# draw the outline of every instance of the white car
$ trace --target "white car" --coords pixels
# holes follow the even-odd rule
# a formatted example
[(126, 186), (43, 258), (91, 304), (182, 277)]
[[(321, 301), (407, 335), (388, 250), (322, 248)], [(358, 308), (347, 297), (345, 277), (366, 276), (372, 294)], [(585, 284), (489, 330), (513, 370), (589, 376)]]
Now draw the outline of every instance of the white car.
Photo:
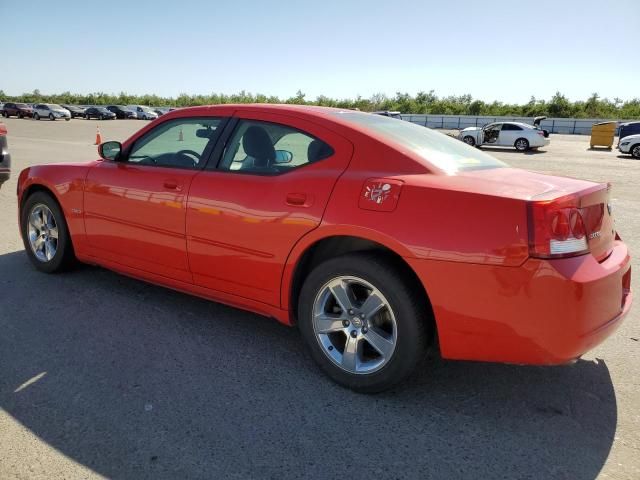
[(627, 154), (631, 154), (635, 158), (640, 159), (640, 134), (634, 134), (622, 138), (619, 142), (618, 148), (621, 153)]
[(130, 105), (126, 108), (136, 113), (138, 119), (149, 120), (154, 120), (158, 118), (158, 114), (146, 106), (138, 105)]
[(47, 118), (50, 120), (55, 120), (59, 118), (62, 118), (68, 121), (71, 119), (71, 115), (70, 111), (56, 104), (35, 104), (33, 107), (34, 112), (32, 117), (36, 120), (40, 120), (42, 118)]
[(548, 133), (540, 129), (536, 126), (518, 122), (494, 122), (481, 127), (469, 127), (462, 130), (459, 135), (458, 138), (469, 145), (474, 146), (480, 146), (485, 145), (507, 147), (514, 147), (520, 151), (524, 151), (545, 146), (549, 144)]

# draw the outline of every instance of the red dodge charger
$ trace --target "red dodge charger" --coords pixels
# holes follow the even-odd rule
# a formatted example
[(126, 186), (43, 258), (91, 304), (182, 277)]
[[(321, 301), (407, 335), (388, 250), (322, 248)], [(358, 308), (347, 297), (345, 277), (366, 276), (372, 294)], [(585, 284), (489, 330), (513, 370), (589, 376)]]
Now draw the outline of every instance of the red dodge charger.
[(163, 115), (124, 142), (105, 142), (99, 148), (101, 159), (79, 164), (40, 165), (22, 170), (18, 183), (21, 231), (28, 256), (37, 269), (50, 273), (69, 267), (76, 260), (101, 266), (150, 282), (256, 312), (299, 327), (314, 359), (336, 382), (362, 392), (380, 391), (407, 377), (436, 341), (443, 358), (545, 365), (571, 362), (612, 334), (631, 306), (630, 259), (627, 248), (614, 229), (608, 185), (538, 174), (511, 168), (490, 156), (445, 135), (396, 119), (354, 111), (286, 105), (228, 105), (182, 109)]

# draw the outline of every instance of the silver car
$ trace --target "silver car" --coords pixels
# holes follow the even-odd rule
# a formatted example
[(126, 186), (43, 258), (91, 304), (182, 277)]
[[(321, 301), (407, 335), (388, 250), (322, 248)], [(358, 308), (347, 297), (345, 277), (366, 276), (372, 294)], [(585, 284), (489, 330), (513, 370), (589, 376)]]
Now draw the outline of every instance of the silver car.
[(65, 109), (59, 105), (55, 104), (35, 104), (33, 108), (34, 110), (33, 117), (35, 120), (39, 120), (42, 118), (47, 118), (50, 120), (55, 120), (59, 118), (62, 118), (68, 121), (71, 119), (71, 114), (69, 110)]

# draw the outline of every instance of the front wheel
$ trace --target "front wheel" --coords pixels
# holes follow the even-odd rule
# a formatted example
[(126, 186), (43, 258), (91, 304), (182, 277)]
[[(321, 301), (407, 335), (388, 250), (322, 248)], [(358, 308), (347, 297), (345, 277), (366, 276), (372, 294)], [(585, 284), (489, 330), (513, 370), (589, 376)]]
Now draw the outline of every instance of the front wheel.
[(523, 138), (518, 138), (514, 144), (516, 150), (521, 151), (525, 151), (529, 149), (529, 143), (527, 139)]
[(465, 136), (464, 138), (463, 136), (463, 142), (471, 146), (475, 146), (475, 142), (476, 143), (473, 137), (469, 136)]
[(65, 218), (56, 200), (49, 193), (38, 191), (28, 197), (21, 211), (21, 230), (23, 241), (28, 257), (36, 268), (42, 272), (53, 273), (66, 269), (72, 265), (75, 257)]
[(329, 260), (316, 267), (305, 280), (299, 299), (298, 312), (299, 327), (314, 359), (329, 377), (343, 386), (362, 392), (378, 392), (389, 388), (407, 377), (414, 369), (419, 360), (425, 356), (429, 333), (428, 300), (404, 280), (402, 272), (390, 261), (378, 255), (360, 253), (346, 255)]
[(49, 120), (54, 121), (55, 121), (55, 116), (53, 114), (49, 114)]
[(637, 144), (632, 147), (630, 151), (633, 158), (640, 159), (640, 144)]
[(40, 120), (40, 117), (38, 113), (35, 113), (33, 117), (36, 120)]

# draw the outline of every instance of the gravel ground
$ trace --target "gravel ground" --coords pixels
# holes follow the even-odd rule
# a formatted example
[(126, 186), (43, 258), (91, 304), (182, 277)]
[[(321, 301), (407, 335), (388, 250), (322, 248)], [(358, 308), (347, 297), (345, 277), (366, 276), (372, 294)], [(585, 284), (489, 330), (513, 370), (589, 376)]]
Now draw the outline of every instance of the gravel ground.
[[(538, 478), (545, 479), (640, 478), (640, 334), (637, 305), (615, 335), (572, 366), (541, 368), (435, 360), (396, 390), (373, 396), (359, 395), (338, 387), (322, 375), (307, 356), (298, 332), (265, 318), (133, 280), (99, 268), (84, 267), (67, 274), (50, 276), (35, 272), (25, 256), (17, 227), (15, 180), (20, 169), (38, 163), (95, 159), (95, 128), (99, 123), (104, 139), (124, 139), (144, 124), (140, 121), (87, 121), (55, 122), (8, 119), (9, 139), (16, 174), (0, 191), (0, 476), (6, 478), (267, 478)], [(486, 149), (515, 167), (614, 183), (613, 202), (619, 232), (637, 254), (633, 261), (633, 283), (637, 286), (640, 254), (640, 162), (605, 150), (588, 150), (588, 137), (554, 135), (545, 152), (522, 154), (510, 150)]]

